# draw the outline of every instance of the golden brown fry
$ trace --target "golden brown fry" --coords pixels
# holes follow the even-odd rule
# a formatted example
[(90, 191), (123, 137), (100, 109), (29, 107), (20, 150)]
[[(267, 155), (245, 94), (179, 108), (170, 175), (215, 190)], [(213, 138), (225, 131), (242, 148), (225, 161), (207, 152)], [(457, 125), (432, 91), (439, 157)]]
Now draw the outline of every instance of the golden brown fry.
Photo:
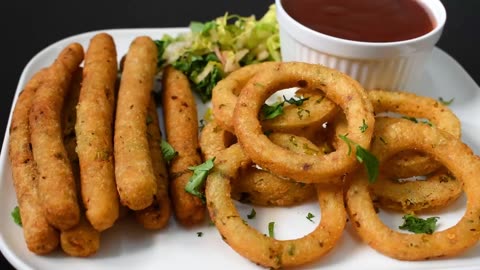
[[(77, 196), (80, 196), (80, 172), (78, 156), (76, 152), (77, 143), (74, 128), (76, 120), (76, 108), (79, 98), (82, 79), (82, 69), (80, 68), (74, 73), (68, 95), (63, 109), (64, 131), (64, 144), (71, 164), (76, 186)], [(69, 255), (83, 257), (94, 254), (99, 249), (100, 233), (93, 228), (85, 218), (83, 205), (80, 202), (81, 212), (80, 223), (70, 229), (60, 232), (60, 243), (63, 250)]]
[(83, 47), (77, 43), (73, 43), (63, 50), (47, 72), (43, 83), (35, 94), (29, 117), (29, 121), (31, 128), (31, 139), (34, 159), (37, 164), (40, 178), (38, 186), (40, 199), (48, 222), (55, 227), (65, 230), (74, 226), (79, 222), (80, 213), (75, 190), (75, 185), (71, 166), (63, 142), (61, 122), (61, 114), (65, 97), (68, 91), (73, 72), (77, 69), (83, 58)]
[(426, 210), (432, 210), (444, 207), (456, 200), (462, 193), (462, 183), (455, 178), (448, 170), (441, 168), (423, 180), (398, 182), (398, 181), (390, 179), (384, 175), (382, 173), (375, 183), (369, 186), (373, 198), (376, 204), (380, 207), (408, 213), (414, 213)]
[(37, 187), (38, 183), (38, 174), (31, 149), (29, 119), (29, 113), (32, 103), (34, 95), (40, 85), (46, 70), (41, 70), (33, 76), (19, 96), (12, 117), (10, 130), (9, 149), (9, 156), (11, 164), (14, 185), (19, 206), (25, 240), (29, 250), (38, 254), (45, 254), (51, 252), (58, 246), (59, 238), (57, 231), (48, 223), (43, 213), (39, 200)]
[(170, 183), (170, 192), (175, 214), (178, 221), (184, 225), (191, 225), (200, 223), (205, 218), (205, 206), (200, 198), (190, 194), (185, 191), (185, 187), (193, 173), (188, 167), (199, 165), (202, 161), (199, 151), (198, 138), (198, 126), (196, 105), (191, 91), (187, 77), (181, 72), (169, 66), (164, 72), (162, 97), (165, 125), (167, 140), (178, 153), (178, 156), (171, 161), (169, 169), (171, 182)]
[(100, 33), (92, 38), (85, 57), (85, 65), (79, 103), (77, 107), (77, 119), (75, 127), (77, 139), (77, 149), (80, 165), (81, 186), (83, 203), (86, 209), (86, 216), (94, 228), (100, 231), (104, 230), (112, 226), (119, 216), (119, 204), (114, 175), (113, 154), (113, 124), (115, 84), (117, 73), (116, 51), (114, 42), (111, 36), (105, 33)]
[(141, 210), (151, 205), (157, 189), (147, 138), (147, 108), (150, 101), (150, 94), (153, 87), (153, 83), (156, 70), (157, 56), (157, 47), (149, 37), (142, 36), (135, 39), (130, 46), (126, 59), (119, 90), (115, 123), (114, 150), (116, 183), (121, 202), (133, 210)]
[(157, 192), (152, 205), (145, 209), (135, 212), (136, 220), (146, 228), (149, 229), (161, 229), (167, 225), (171, 214), (171, 205), (168, 190), (168, 174), (165, 160), (164, 160), (161, 148), (162, 135), (160, 130), (158, 117), (155, 102), (152, 96), (148, 109), (147, 126), (148, 139), (153, 166), (154, 173), (157, 181)]
[(66, 253), (71, 256), (81, 257), (85, 257), (90, 256), (94, 254), (99, 250), (100, 246), (100, 233), (94, 229), (90, 223), (82, 216), (80, 220), (79, 224), (70, 229), (61, 232), (60, 239), (62, 250)]

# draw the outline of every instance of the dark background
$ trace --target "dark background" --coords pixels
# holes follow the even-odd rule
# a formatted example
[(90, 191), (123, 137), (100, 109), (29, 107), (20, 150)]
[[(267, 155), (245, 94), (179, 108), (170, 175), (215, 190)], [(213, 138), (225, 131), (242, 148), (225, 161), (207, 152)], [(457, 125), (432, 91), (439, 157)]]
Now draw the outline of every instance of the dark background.
[[(3, 141), (4, 134), (15, 90), (22, 71), (30, 59), (41, 50), (52, 43), (64, 38), (81, 33), (94, 30), (120, 28), (166, 27), (187, 26), (191, 20), (202, 21), (210, 20), (227, 12), (245, 15), (255, 14), (259, 18), (274, 0), (239, 0), (235, 1), (217, 0), (190, 1), (180, 0), (166, 1), (156, 0), (132, 1), (98, 1), (84, 0), (82, 1), (28, 1), (8, 1), (9, 4), (1, 4), (0, 18), (4, 31), (2, 42), (1, 58), (3, 66), (1, 74), (0, 105), (0, 141)], [(480, 82), (480, 37), (478, 33), (480, 28), (480, 0), (442, 0), (447, 10), (447, 21), (443, 36), (437, 45), (455, 58), (466, 70), (479, 85)], [(13, 269), (4, 258), (0, 254), (0, 269)]]

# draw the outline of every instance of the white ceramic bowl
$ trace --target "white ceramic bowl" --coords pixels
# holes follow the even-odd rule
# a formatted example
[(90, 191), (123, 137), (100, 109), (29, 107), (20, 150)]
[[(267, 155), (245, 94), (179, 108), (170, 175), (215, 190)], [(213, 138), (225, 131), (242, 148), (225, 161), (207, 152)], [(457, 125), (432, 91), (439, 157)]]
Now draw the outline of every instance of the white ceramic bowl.
[(442, 33), (446, 18), (446, 11), (440, 0), (417, 0), (425, 8), (434, 21), (434, 29), (425, 35), (412, 39), (394, 42), (367, 42), (353, 41), (322, 34), (304, 26), (289, 16), (282, 6), (281, 0), (276, 0), (277, 15), (280, 31), (280, 42), (283, 61), (299, 61), (320, 64), (342, 71), (358, 81), (367, 89), (407, 90), (422, 74), (425, 64)]

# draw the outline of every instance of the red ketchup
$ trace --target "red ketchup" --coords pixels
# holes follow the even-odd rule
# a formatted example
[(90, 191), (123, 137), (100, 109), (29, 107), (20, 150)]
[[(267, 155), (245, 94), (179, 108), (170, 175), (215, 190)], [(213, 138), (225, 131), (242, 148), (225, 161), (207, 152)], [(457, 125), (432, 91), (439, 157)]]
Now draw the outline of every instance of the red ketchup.
[(412, 39), (423, 35), (431, 31), (434, 27), (434, 23), (425, 8), (418, 2), (414, 0), (282, 0), (282, 4), (285, 10), (290, 16), (303, 25), (318, 32), (328, 35), (349, 40), (369, 42), (391, 42)]

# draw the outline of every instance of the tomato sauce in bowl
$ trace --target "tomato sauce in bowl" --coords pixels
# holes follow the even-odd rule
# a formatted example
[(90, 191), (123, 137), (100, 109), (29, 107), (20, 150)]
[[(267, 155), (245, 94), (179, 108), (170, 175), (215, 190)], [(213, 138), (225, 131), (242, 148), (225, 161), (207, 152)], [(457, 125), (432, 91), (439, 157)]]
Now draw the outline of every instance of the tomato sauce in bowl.
[(294, 19), (303, 25), (311, 29), (324, 34), (348, 40), (368, 42), (392, 42), (412, 39), (428, 33), (434, 29), (435, 24), (427, 10), (416, 0), (282, 0), (283, 9)]

